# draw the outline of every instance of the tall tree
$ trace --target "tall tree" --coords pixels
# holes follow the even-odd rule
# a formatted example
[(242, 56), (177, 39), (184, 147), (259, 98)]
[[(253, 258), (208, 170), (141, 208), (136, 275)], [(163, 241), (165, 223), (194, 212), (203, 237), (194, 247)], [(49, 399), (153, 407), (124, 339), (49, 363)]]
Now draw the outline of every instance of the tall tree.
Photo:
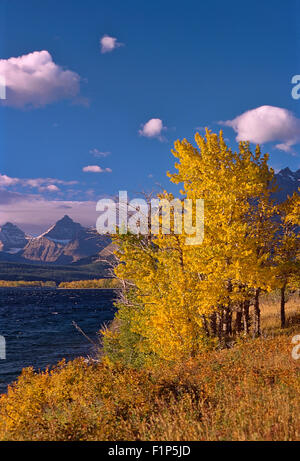
[[(271, 250), (274, 233), (273, 223), (274, 207), (270, 199), (274, 173), (268, 166), (268, 155), (262, 155), (258, 146), (253, 154), (248, 143), (240, 143), (238, 151), (234, 152), (225, 143), (222, 132), (218, 135), (207, 130), (205, 138), (196, 134), (197, 148), (185, 140), (176, 142), (173, 153), (177, 160), (175, 164), (178, 173), (167, 173), (173, 183), (182, 185), (183, 200), (190, 200), (195, 204), (197, 199), (205, 199), (205, 228), (204, 241), (200, 244), (188, 245), (186, 240), (189, 236), (184, 226), (181, 235), (175, 232), (173, 222), (170, 234), (164, 234), (162, 227), (150, 240), (142, 236), (128, 234), (116, 238), (120, 262), (115, 274), (122, 279), (129, 281), (135, 292), (135, 301), (132, 309), (126, 311), (130, 318), (130, 329), (139, 339), (134, 348), (143, 353), (169, 360), (173, 360), (194, 355), (217, 337), (222, 344), (233, 334), (232, 321), (233, 313), (242, 307), (246, 332), (249, 328), (249, 305), (252, 297), (255, 301), (255, 334), (260, 335), (260, 320), (259, 297), (260, 291), (269, 289), (270, 282)], [(173, 196), (166, 193), (159, 198), (174, 200)]]

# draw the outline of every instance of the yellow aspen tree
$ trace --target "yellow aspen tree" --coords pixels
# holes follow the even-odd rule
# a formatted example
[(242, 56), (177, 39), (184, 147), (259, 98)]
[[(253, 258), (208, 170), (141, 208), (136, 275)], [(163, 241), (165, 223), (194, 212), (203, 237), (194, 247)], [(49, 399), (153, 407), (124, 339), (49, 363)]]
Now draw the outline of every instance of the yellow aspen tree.
[[(268, 166), (268, 154), (262, 155), (259, 147), (252, 153), (248, 142), (240, 142), (238, 152), (233, 152), (225, 143), (221, 131), (219, 136), (207, 130), (205, 138), (197, 134), (195, 138), (198, 146), (198, 150), (185, 140), (175, 143), (173, 154), (180, 160), (175, 164), (178, 174), (169, 174), (172, 182), (184, 184), (182, 193), (187, 197), (195, 199), (200, 196), (205, 200), (205, 241), (201, 248), (195, 250), (194, 266), (206, 266), (204, 271), (207, 284), (207, 294), (211, 291), (220, 296), (216, 303), (224, 308), (225, 322), (226, 324), (226, 314), (233, 302), (237, 303), (248, 290), (240, 291), (240, 286), (250, 286), (255, 291), (256, 329), (260, 334), (260, 315), (258, 299), (260, 290), (266, 288), (269, 276), (268, 265), (274, 232), (272, 220), (275, 210), (270, 199), (273, 188), (273, 179), (274, 173)], [(219, 290), (215, 288), (218, 283)]]
[(280, 289), (281, 297), (280, 310), (281, 324), (281, 328), (286, 327), (286, 316), (285, 312), (286, 294), (286, 289), (298, 280), (299, 282), (300, 274), (300, 261), (299, 257), (300, 249), (300, 237), (299, 233), (300, 215), (300, 196), (298, 192), (295, 192), (292, 196), (287, 198), (278, 208), (280, 217), (280, 221), (279, 228), (275, 250), (274, 260), (276, 268), (276, 277), (277, 285)]
[[(222, 132), (218, 135), (207, 130), (205, 138), (196, 133), (196, 148), (186, 140), (176, 142), (173, 154), (178, 160), (175, 164), (178, 173), (167, 173), (173, 183), (182, 185), (183, 200), (189, 199), (194, 203), (199, 199), (205, 199), (205, 231), (203, 244), (186, 245), (187, 233), (175, 234), (172, 228), (170, 235), (161, 231), (150, 238), (129, 235), (117, 237), (119, 264), (115, 271), (117, 276), (128, 283), (134, 290), (134, 302), (127, 312), (130, 317), (130, 331), (139, 339), (134, 346), (136, 352), (155, 356), (165, 360), (175, 360), (197, 354), (211, 336), (217, 335), (221, 341), (232, 334), (232, 314), (236, 307), (242, 305), (249, 310), (249, 295), (255, 295), (256, 322), (256, 334), (260, 333), (259, 316), (259, 291), (268, 288), (270, 274), (269, 267), (271, 242), (273, 237), (272, 217), (274, 210), (270, 200), (270, 194), (272, 189), (273, 173), (267, 165), (268, 155), (262, 155), (259, 148), (252, 154), (249, 143), (240, 143), (238, 151), (232, 151), (225, 143)], [(172, 200), (173, 196), (166, 193), (161, 198)]]

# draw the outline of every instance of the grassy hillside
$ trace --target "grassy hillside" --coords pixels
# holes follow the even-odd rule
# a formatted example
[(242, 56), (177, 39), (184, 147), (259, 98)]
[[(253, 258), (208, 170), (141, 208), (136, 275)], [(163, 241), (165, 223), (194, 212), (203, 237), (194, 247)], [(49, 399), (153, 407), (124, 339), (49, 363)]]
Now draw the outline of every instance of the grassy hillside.
[(207, 352), (184, 363), (164, 364), (152, 369), (137, 370), (112, 365), (105, 360), (98, 363), (89, 364), (80, 359), (67, 363), (62, 363), (52, 370), (36, 375), (32, 369), (25, 370), (19, 379), (0, 400), (0, 440), (170, 440), (300, 440), (300, 360), (293, 360), (291, 356), (292, 347), (291, 340), (294, 335), (300, 333), (300, 312), (299, 297), (294, 296), (288, 303), (289, 326), (284, 330), (279, 329), (278, 303), (271, 299), (266, 299), (263, 306), (263, 338), (241, 340), (230, 349)]

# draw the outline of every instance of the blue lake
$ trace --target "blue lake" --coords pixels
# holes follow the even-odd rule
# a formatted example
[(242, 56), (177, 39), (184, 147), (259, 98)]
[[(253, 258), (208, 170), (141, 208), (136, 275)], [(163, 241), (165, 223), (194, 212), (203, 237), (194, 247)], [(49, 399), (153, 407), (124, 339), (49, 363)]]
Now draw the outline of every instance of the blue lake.
[(0, 392), (6, 392), (7, 384), (11, 383), (20, 373), (23, 367), (33, 366), (36, 370), (43, 369), (49, 365), (53, 365), (63, 358), (69, 360), (79, 356), (94, 356), (96, 348), (73, 326), (72, 322), (76, 323), (93, 342), (100, 343), (97, 334), (101, 326), (113, 318), (115, 310), (113, 304), (116, 294), (113, 290), (62, 290), (39, 288), (0, 288), (0, 335), (4, 336), (6, 343), (6, 360), (0, 360)]

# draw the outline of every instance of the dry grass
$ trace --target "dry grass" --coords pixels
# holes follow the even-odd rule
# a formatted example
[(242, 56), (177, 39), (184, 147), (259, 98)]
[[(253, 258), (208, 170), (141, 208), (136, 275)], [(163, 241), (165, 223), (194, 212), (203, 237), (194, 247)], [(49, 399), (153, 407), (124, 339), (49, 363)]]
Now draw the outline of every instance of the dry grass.
[[(262, 297), (261, 307), (262, 317), (262, 327), (264, 334), (269, 335), (279, 334), (283, 334), (285, 332), (280, 329), (280, 298), (278, 293), (275, 293)], [(287, 294), (286, 312), (287, 326), (286, 333), (299, 332), (300, 318), (300, 290), (292, 294)]]

